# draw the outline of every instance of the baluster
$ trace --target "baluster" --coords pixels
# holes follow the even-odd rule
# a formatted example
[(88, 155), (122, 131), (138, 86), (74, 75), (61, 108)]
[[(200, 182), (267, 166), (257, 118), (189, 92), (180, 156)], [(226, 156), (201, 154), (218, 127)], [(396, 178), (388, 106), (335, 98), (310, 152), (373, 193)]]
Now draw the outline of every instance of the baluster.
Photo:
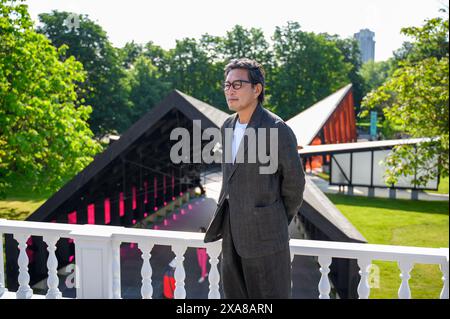
[(217, 244), (212, 245), (208, 244), (206, 248), (207, 248), (207, 252), (209, 257), (209, 262), (211, 266), (208, 278), (209, 282), (209, 288), (208, 299), (219, 299), (221, 298), (219, 290), (219, 285), (220, 277), (217, 264), (218, 265), (219, 260), (218, 257), (221, 251), (221, 246)]
[(329, 265), (331, 264), (332, 258), (328, 256), (319, 256), (318, 259), (320, 266), (321, 277), (318, 288), (319, 288), (320, 296), (319, 294), (319, 299), (330, 299), (329, 293), (330, 293), (331, 288), (328, 276), (329, 270), (330, 272)]
[(48, 246), (47, 249), (49, 253), (48, 260), (47, 258), (48, 277), (47, 281), (48, 289), (46, 296), (46, 299), (59, 299), (63, 296), (58, 288), (59, 282), (59, 278), (57, 275), (57, 270), (58, 262), (55, 253), (56, 248), (56, 244), (60, 237), (54, 236), (44, 236), (44, 240)]
[(113, 254), (112, 272), (113, 280), (113, 299), (121, 299), (121, 285), (120, 264), (121, 266), (120, 259), (120, 249), (121, 241), (117, 240), (113, 240), (112, 244)]
[(184, 279), (185, 279), (185, 272), (183, 264), (184, 258), (184, 254), (186, 250), (186, 246), (178, 245), (173, 245), (172, 249), (176, 256), (175, 258), (176, 264), (175, 275), (174, 273), (176, 284), (176, 288), (174, 294), (174, 298), (177, 299), (185, 299), (186, 295)]
[(408, 281), (409, 281), (410, 277), (410, 272), (413, 266), (413, 263), (409, 261), (399, 261), (398, 264), (401, 271), (401, 272), (400, 276), (402, 280), (401, 285), (398, 291), (399, 300), (400, 299), (410, 299), (411, 297), (411, 293)]
[(29, 299), (32, 297), (33, 293), (32, 289), (30, 288), (29, 283), (30, 277), (28, 271), (28, 265), (29, 261), (28, 257), (26, 253), (28, 235), (22, 234), (14, 234), (13, 236), (19, 244), (19, 259), (18, 257), (19, 274), (18, 278), (19, 288), (16, 293), (16, 299)]
[(5, 292), (7, 292), (7, 290), (5, 287), (4, 267), (3, 246), (3, 235), (4, 234), (0, 233), (0, 298), (2, 297)]
[(368, 299), (370, 292), (370, 288), (368, 280), (370, 279), (368, 277), (369, 273), (371, 264), (371, 260), (368, 258), (359, 258), (357, 261), (358, 265), (360, 269), (359, 273), (361, 277), (360, 281), (357, 288), (359, 299)]
[(447, 262), (444, 262), (439, 265), (440, 267), (440, 269), (443, 274), (442, 281), (443, 279), (443, 287), (440, 295), (440, 299), (448, 299), (449, 297), (449, 280), (448, 276), (449, 268), (448, 258), (447, 257)]
[(141, 271), (142, 279), (142, 283), (141, 294), (143, 299), (152, 299), (153, 290), (151, 280), (152, 273), (152, 269), (150, 263), (151, 253), (150, 253), (154, 245), (150, 243), (146, 242), (141, 242), (143, 243), (138, 243), (138, 246), (142, 252), (141, 256), (143, 260), (143, 265)]
[[(295, 256), (295, 253), (294, 255), (290, 249), (290, 254), (291, 268), (292, 266), (293, 260)], [(293, 288), (293, 286), (292, 275), (291, 277), (291, 292)]]

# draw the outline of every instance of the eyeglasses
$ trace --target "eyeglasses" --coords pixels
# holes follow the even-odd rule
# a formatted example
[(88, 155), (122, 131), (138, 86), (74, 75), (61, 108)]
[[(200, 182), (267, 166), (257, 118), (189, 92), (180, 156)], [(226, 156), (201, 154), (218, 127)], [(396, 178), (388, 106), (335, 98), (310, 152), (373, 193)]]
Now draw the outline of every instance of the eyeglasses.
[(223, 83), (223, 88), (226, 92), (227, 91), (231, 88), (229, 87), (233, 87), (234, 90), (238, 90), (242, 87), (242, 83), (252, 83), (252, 82), (245, 80), (236, 80), (231, 83), (232, 82), (227, 81)]

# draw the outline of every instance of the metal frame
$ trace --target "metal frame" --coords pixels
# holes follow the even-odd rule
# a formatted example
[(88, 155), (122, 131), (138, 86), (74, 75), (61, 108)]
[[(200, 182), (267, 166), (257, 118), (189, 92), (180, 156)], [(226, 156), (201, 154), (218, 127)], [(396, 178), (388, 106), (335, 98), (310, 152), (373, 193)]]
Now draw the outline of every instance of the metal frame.
[[(389, 150), (393, 148), (389, 148), (371, 149), (365, 148), (363, 149), (358, 149), (358, 151), (347, 151), (325, 152), (319, 152), (313, 155), (301, 155), (306, 158), (311, 158), (314, 156), (326, 155), (324, 154), (330, 155), (329, 168), (329, 184), (335, 186), (347, 186), (352, 187), (356, 186), (361, 187), (365, 187), (393, 189), (399, 189), (422, 190), (431, 190), (435, 191), (438, 190), (438, 186), (435, 188), (421, 188), (416, 186), (410, 187), (398, 186), (374, 185), (373, 182), (374, 151)], [(370, 177), (370, 185), (364, 184), (354, 183), (352, 182), (353, 168), (352, 164), (353, 162), (353, 153), (362, 153), (365, 152), (371, 152), (371, 157), (370, 168), (371, 172)], [(334, 156), (336, 154), (350, 154), (350, 175), (348, 178), (347, 176), (342, 168), (337, 161)], [(332, 178), (333, 167), (332, 162), (334, 160), (341, 173), (348, 182), (348, 184), (331, 182)], [(440, 179), (440, 175), (438, 171), (437, 180), (437, 185), (439, 185)], [(413, 178), (416, 179), (416, 171)]]

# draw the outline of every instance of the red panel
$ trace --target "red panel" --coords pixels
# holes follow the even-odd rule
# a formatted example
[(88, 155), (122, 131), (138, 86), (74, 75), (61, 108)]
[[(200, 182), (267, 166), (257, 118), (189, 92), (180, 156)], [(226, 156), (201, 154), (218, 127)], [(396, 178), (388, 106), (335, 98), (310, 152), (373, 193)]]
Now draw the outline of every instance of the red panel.
[(349, 142), (353, 142), (352, 129), (352, 125), (353, 125), (351, 117), (351, 109), (353, 106), (349, 103), (348, 102), (346, 110), (348, 126), (348, 130)]
[(328, 120), (328, 124), (327, 127), (328, 125), (329, 135), (329, 139), (327, 143), (330, 144), (334, 144), (335, 140), (334, 128), (333, 127), (332, 119), (331, 118)]
[(68, 223), (71, 224), (77, 224), (77, 215), (76, 211), (74, 211), (68, 214)]
[(335, 112), (333, 122), (335, 128), (336, 134), (336, 141), (337, 143), (341, 143), (342, 139), (340, 132), (340, 123), (338, 118)]
[(328, 144), (329, 139), (328, 124), (329, 123), (326, 123), (323, 128), (324, 144)]
[(321, 143), (321, 142), (320, 138), (316, 136), (313, 140), (310, 145), (320, 145)]
[(125, 213), (124, 202), (123, 192), (122, 191), (119, 195), (119, 202), (120, 216), (124, 216)]
[(132, 208), (133, 210), (136, 209), (137, 205), (136, 204), (136, 188), (134, 185), (132, 188)]
[(111, 222), (110, 211), (110, 199), (108, 198), (107, 197), (104, 201), (105, 218), (105, 224), (109, 224)]
[[(356, 124), (356, 120), (355, 115), (354, 108), (352, 107), (351, 112), (352, 123), (353, 135), (354, 141), (358, 140), (357, 139)], [(353, 99), (353, 95), (350, 95), (350, 99), (351, 103), (352, 106), (354, 105)]]
[(348, 135), (347, 134), (347, 123), (344, 112), (344, 108), (342, 108), (340, 112), (341, 116), (341, 126), (342, 130), (343, 142), (347, 142)]
[(88, 224), (95, 224), (95, 208), (94, 204), (89, 204), (87, 208), (88, 212)]

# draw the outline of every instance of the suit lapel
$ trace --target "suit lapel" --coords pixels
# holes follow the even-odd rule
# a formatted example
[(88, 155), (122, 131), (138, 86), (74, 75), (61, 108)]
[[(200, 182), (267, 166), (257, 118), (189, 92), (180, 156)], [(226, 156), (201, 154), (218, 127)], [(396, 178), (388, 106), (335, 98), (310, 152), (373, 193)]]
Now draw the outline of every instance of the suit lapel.
[[(255, 142), (254, 139), (257, 133), (256, 129), (259, 127), (263, 111), (262, 105), (258, 103), (257, 107), (254, 111), (246, 128), (246, 132), (250, 128), (255, 129), (255, 136), (249, 134), (248, 142), (244, 144), (244, 137), (239, 146), (237, 154), (244, 152), (244, 158), (248, 158), (248, 145)], [(231, 178), (236, 170), (242, 163), (226, 163), (229, 173), (227, 179), (227, 183)], [(236, 113), (233, 119), (230, 124), (230, 127), (234, 129), (236, 122), (238, 118), (238, 114)]]

